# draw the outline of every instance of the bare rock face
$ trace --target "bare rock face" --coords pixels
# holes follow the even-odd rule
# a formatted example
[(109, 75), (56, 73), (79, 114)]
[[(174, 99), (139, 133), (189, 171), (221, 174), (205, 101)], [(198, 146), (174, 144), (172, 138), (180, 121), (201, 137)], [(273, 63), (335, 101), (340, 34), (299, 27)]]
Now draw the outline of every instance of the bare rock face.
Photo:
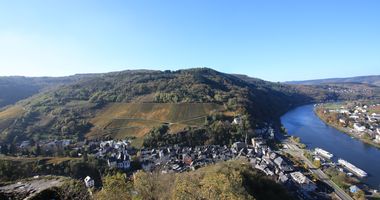
[(64, 177), (59, 177), (45, 176), (43, 177), (36, 177), (32, 179), (20, 181), (16, 183), (0, 187), (0, 199), (31, 199), (36, 195), (48, 189), (50, 189), (56, 187), (60, 187), (64, 183), (65, 179)]

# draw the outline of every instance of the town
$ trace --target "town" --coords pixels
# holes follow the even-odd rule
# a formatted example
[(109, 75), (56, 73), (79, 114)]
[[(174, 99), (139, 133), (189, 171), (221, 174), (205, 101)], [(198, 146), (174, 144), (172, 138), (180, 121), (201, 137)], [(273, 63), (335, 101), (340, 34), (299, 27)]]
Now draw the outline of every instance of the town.
[[(321, 196), (318, 192), (316, 184), (307, 177), (311, 174), (299, 171), (298, 167), (294, 167), (291, 160), (282, 155), (281, 151), (274, 151), (265, 144), (265, 139), (258, 137), (252, 139), (249, 145), (243, 142), (235, 142), (231, 147), (215, 145), (188, 147), (183, 147), (175, 146), (155, 148), (150, 149), (144, 148), (138, 152), (138, 157), (142, 170), (147, 172), (172, 173), (180, 173), (195, 170), (204, 166), (222, 161), (226, 161), (234, 159), (244, 159), (254, 168), (261, 171), (261, 172), (287, 187), (297, 190), (297, 195), (303, 198), (310, 199), (314, 196)], [(111, 141), (100, 142), (99, 148), (93, 149), (95, 154), (98, 158), (107, 159), (108, 167), (115, 168), (126, 171), (130, 170), (130, 165), (131, 155), (136, 153), (130, 146), (128, 141)], [(92, 187), (94, 184), (91, 177), (86, 177), (85, 182), (88, 187)], [(128, 153), (128, 150), (132, 150), (132, 153)]]
[(321, 116), (327, 122), (337, 126), (345, 132), (350, 134), (354, 137), (362, 139), (368, 142), (372, 142), (374, 144), (380, 144), (380, 104), (360, 103), (346, 103), (339, 107), (340, 108), (331, 109), (327, 106), (322, 105), (323, 112)]
[[(98, 160), (103, 161), (108, 169), (120, 171), (131, 176), (137, 171), (142, 170), (148, 173), (159, 173), (163, 174), (172, 173), (181, 173), (195, 170), (205, 166), (220, 162), (239, 159), (249, 163), (250, 167), (259, 171), (270, 178), (286, 187), (301, 199), (328, 199), (334, 190), (337, 195), (344, 199), (350, 199), (350, 197), (346, 198), (344, 192), (339, 193), (340, 189), (325, 184), (323, 180), (313, 168), (320, 168), (324, 171), (330, 167), (345, 173), (349, 176), (353, 176), (350, 170), (344, 170), (341, 163), (337, 164), (330, 161), (333, 155), (322, 149), (317, 148), (311, 155), (307, 155), (309, 150), (296, 147), (302, 145), (287, 138), (280, 144), (281, 148), (275, 148), (271, 147), (276, 135), (284, 134), (277, 132), (267, 123), (266, 126), (253, 130), (256, 136), (247, 141), (236, 141), (231, 146), (223, 145), (185, 146), (173, 145), (175, 146), (163, 146), (155, 148), (148, 148), (144, 147), (137, 149), (130, 144), (133, 139), (115, 140), (99, 140), (76, 142), (67, 139), (59, 140), (46, 140), (36, 141), (26, 140), (18, 144), (2, 145), (1, 149), (3, 153), (12, 153), (22, 157), (26, 157), (35, 155), (56, 156), (66, 156), (79, 158), (92, 157)], [(86, 187), (92, 188), (99, 184), (88, 174), (83, 180)], [(307, 159), (315, 163), (306, 167), (298, 161), (297, 154), (306, 155)], [(349, 193), (353, 196), (362, 189), (355, 185), (351, 185)], [(241, 124), (241, 117), (235, 117), (231, 123), (237, 125)], [(302, 162), (306, 163), (309, 161), (303, 160)], [(132, 166), (132, 162), (137, 163)], [(271, 144), (267, 143), (271, 140)]]

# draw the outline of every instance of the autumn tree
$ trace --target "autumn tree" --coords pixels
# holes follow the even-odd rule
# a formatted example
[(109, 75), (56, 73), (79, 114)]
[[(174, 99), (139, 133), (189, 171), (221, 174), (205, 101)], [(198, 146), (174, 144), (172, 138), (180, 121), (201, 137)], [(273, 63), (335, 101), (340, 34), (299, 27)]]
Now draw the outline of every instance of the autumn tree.
[(131, 197), (128, 191), (129, 188), (126, 179), (125, 175), (120, 173), (118, 173), (114, 175), (105, 176), (103, 180), (103, 187), (101, 191), (96, 194), (95, 195), (95, 199), (104, 200), (126, 200), (131, 199)]
[(201, 193), (199, 193), (201, 186), (199, 182), (199, 177), (197, 176), (192, 175), (188, 174), (184, 174), (182, 175), (178, 175), (176, 176), (175, 185), (173, 193), (172, 199), (177, 200), (188, 200), (199, 199), (203, 199)]

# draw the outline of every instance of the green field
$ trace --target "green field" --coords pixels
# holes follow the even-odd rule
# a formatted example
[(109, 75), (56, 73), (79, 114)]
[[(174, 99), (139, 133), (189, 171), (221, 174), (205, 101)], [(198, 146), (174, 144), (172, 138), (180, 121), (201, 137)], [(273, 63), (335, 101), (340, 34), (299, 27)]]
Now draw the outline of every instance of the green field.
[(221, 105), (210, 103), (182, 103), (178, 104), (164, 103), (111, 103), (99, 112), (97, 113), (95, 118), (91, 119), (91, 123), (95, 126), (87, 136), (89, 139), (104, 136), (109, 136), (117, 138), (123, 138), (130, 136), (142, 137), (153, 127), (163, 124), (169, 124), (172, 132), (180, 131), (187, 126), (195, 126), (202, 125), (205, 121), (205, 117), (213, 112), (220, 112), (224, 111), (224, 107)]
[(328, 110), (335, 110), (340, 109), (343, 105), (344, 107), (344, 103), (340, 103), (336, 102), (334, 103), (327, 103), (323, 104), (323, 107)]

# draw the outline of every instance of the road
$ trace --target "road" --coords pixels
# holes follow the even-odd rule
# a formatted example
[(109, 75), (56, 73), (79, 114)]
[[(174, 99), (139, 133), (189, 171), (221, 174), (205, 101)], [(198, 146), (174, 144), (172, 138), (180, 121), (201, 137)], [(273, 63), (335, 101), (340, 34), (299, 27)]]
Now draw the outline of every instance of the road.
[(302, 160), (307, 164), (311, 172), (317, 175), (319, 179), (334, 189), (334, 191), (337, 195), (337, 196), (343, 200), (353, 200), (345, 191), (338, 186), (321, 170), (316, 168), (312, 162), (306, 158), (303, 154), (303, 150), (301, 149), (296, 145), (289, 141), (285, 141), (284, 144), (288, 146), (288, 149), (284, 149), (285, 152), (291, 154), (291, 155), (301, 159)]

